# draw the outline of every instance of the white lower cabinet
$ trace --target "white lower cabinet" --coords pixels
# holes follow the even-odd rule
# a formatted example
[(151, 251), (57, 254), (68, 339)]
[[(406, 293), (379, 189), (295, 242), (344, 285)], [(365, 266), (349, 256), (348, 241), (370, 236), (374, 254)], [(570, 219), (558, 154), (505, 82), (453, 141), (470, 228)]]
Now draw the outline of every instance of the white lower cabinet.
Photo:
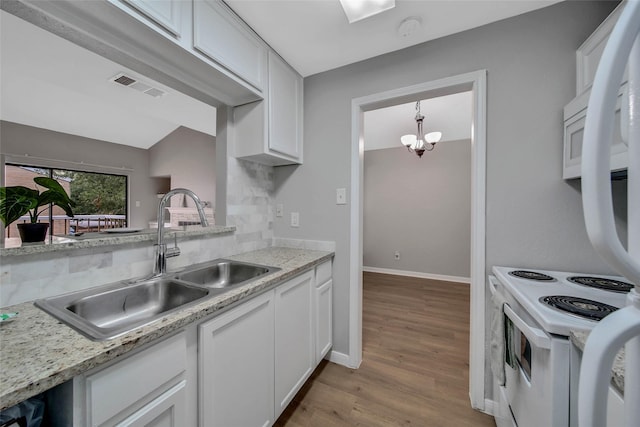
[(154, 400), (117, 425), (117, 427), (182, 427), (186, 418), (186, 408), (185, 404), (186, 396), (186, 381), (183, 380)]
[(317, 366), (330, 350), (332, 346), (332, 319), (333, 315), (332, 306), (332, 289), (333, 285), (332, 276), (332, 262), (328, 261), (316, 268), (316, 280), (314, 290), (314, 306), (315, 350), (315, 362)]
[(314, 276), (313, 271), (309, 271), (281, 285), (275, 289), (275, 414), (277, 418), (287, 406), (315, 368), (314, 343), (314, 337), (312, 319), (312, 288)]
[(200, 409), (200, 425), (208, 427), (248, 427), (269, 426), (274, 422), (273, 401), (273, 354), (274, 339), (273, 322), (274, 311), (273, 290), (249, 301), (200, 325), (199, 329)]
[(74, 378), (74, 407), (78, 410), (74, 417), (74, 425), (95, 427), (112, 426), (189, 426), (187, 413), (186, 390), (187, 346), (185, 333), (183, 332), (166, 339), (123, 360), (98, 370)]
[(282, 283), (266, 292), (158, 342), (127, 356), (85, 373), (62, 385), (52, 395), (60, 414), (52, 414), (52, 426), (97, 427), (196, 427), (270, 427), (293, 398), (332, 346), (332, 287), (331, 260), (320, 265)]

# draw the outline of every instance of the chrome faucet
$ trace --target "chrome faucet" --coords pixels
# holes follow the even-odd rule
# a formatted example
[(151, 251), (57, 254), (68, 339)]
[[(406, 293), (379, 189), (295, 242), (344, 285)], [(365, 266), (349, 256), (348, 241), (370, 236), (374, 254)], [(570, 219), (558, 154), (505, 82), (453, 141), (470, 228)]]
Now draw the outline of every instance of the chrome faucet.
[(167, 201), (173, 196), (177, 194), (183, 194), (192, 198), (197, 208), (202, 227), (208, 227), (208, 222), (203, 208), (203, 204), (198, 197), (193, 191), (183, 188), (175, 188), (166, 193), (162, 198), (159, 203), (157, 214), (158, 229), (157, 236), (157, 242), (155, 246), (155, 260), (153, 273), (155, 276), (160, 275), (166, 272), (166, 258), (174, 257), (180, 255), (180, 249), (175, 245), (172, 249), (167, 249), (164, 239), (164, 211)]

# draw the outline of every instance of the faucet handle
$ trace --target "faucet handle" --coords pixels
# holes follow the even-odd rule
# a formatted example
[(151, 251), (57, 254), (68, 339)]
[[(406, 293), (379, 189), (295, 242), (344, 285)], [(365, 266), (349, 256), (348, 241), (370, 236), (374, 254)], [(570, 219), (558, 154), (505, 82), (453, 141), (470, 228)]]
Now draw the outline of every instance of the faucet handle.
[(167, 258), (179, 256), (181, 253), (181, 251), (177, 244), (177, 234), (174, 234), (174, 247), (166, 249), (165, 253), (165, 257)]

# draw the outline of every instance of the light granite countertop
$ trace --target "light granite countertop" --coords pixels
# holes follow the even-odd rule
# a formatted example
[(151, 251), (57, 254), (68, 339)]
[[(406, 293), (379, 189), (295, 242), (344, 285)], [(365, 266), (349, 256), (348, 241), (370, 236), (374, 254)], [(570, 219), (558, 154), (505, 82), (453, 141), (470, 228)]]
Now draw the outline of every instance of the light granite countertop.
[[(615, 357), (612, 369), (612, 383), (621, 394), (624, 394), (625, 360), (625, 355), (624, 348), (622, 348)], [(589, 333), (583, 332), (571, 331), (570, 336), (571, 342), (574, 343), (579, 350), (584, 351), (584, 350)]]
[[(138, 231), (126, 233), (98, 232), (85, 233), (80, 236), (54, 236), (54, 242), (38, 243), (28, 243), (13, 247), (9, 244), (0, 247), (0, 257), (28, 255), (51, 252), (90, 248), (97, 247), (153, 241), (157, 238), (157, 229), (137, 229)], [(188, 226), (177, 228), (165, 228), (165, 241), (169, 241), (175, 234), (179, 237), (187, 237), (211, 235), (235, 232), (236, 226), (222, 226), (216, 225), (207, 227), (203, 227), (199, 226)]]
[(0, 410), (4, 409), (51, 388), (95, 367), (203, 318), (225, 307), (272, 287), (279, 283), (334, 257), (332, 252), (274, 247), (224, 258), (277, 267), (281, 270), (223, 294), (209, 298), (198, 304), (170, 314), (148, 325), (138, 328), (127, 334), (108, 341), (95, 343), (36, 307), (30, 302), (5, 307), (2, 311), (19, 313), (12, 321), (0, 323)]

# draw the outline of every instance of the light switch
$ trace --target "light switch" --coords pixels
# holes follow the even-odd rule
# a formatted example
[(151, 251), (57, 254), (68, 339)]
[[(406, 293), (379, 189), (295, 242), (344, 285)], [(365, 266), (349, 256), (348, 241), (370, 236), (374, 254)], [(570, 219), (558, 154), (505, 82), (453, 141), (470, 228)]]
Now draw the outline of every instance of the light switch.
[(291, 227), (299, 227), (299, 213), (297, 212), (291, 212)]
[(347, 204), (346, 203), (346, 188), (338, 188), (336, 191), (336, 204), (341, 205)]
[(135, 201), (135, 207), (139, 207), (141, 206), (141, 202), (139, 201)]
[(283, 211), (284, 209), (283, 204), (277, 204), (276, 207), (276, 217), (283, 217)]

